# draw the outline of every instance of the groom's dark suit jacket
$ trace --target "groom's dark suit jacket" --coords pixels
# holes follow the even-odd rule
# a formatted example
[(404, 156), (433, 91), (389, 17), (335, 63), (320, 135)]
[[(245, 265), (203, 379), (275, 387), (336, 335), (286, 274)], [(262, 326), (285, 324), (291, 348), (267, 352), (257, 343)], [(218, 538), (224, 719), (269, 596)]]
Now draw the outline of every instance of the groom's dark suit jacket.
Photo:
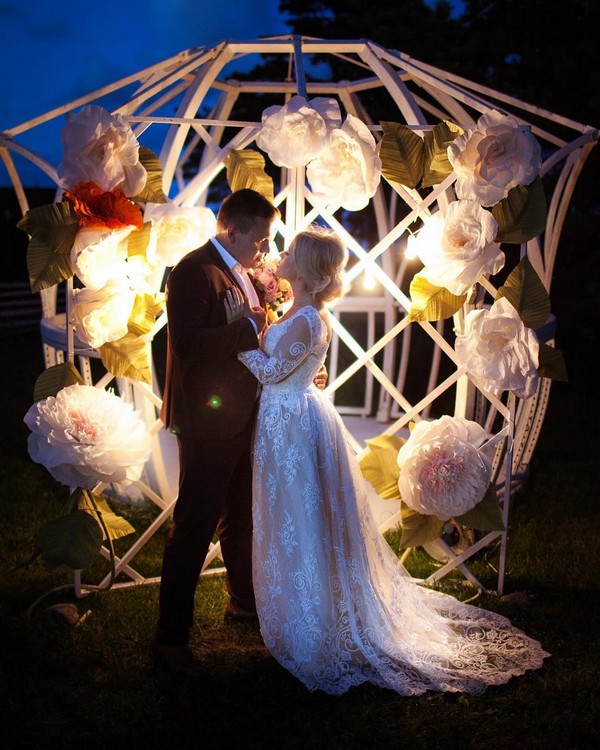
[(237, 352), (257, 348), (258, 340), (251, 323), (246, 317), (228, 326), (224, 302), (225, 291), (233, 285), (240, 285), (212, 243), (208, 243), (184, 257), (171, 272), (167, 281), (168, 344), (167, 349), (166, 377), (161, 418), (167, 427), (185, 439), (225, 439), (240, 433), (251, 419), (256, 399), (257, 381), (247, 368), (237, 359)]

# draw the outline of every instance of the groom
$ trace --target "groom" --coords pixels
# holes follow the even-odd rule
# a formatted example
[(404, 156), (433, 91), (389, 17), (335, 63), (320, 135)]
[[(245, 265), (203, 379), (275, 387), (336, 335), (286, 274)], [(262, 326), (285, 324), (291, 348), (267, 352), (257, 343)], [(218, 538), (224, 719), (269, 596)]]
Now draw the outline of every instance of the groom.
[[(219, 535), (230, 597), (224, 617), (241, 620), (257, 618), (252, 582), (251, 546), (252, 542), (250, 446), (258, 383), (237, 357), (238, 352), (258, 348), (258, 335), (266, 323), (266, 314), (246, 273), (267, 250), (280, 211), (259, 193), (245, 188), (225, 198), (217, 215), (217, 233), (207, 244), (185, 256), (170, 273), (167, 284), (168, 339), (165, 389), (161, 416), (167, 428), (177, 435), (180, 466), (179, 491), (173, 518), (174, 522), (165, 544), (159, 599), (159, 617), (153, 652), (175, 671), (197, 675), (200, 663), (188, 646), (190, 628), (193, 624), (194, 596), (201, 569), (216, 530)], [(224, 300), (226, 290), (236, 284), (251, 305), (246, 317), (228, 325)]]

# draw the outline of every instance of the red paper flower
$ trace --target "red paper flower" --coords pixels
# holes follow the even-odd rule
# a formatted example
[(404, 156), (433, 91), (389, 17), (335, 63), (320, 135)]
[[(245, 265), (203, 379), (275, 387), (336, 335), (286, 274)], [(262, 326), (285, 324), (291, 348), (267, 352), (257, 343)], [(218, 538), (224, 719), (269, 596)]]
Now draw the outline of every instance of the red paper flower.
[(65, 192), (64, 198), (72, 203), (81, 225), (90, 228), (99, 228), (118, 229), (128, 226), (134, 226), (140, 231), (143, 226), (143, 218), (141, 209), (126, 197), (120, 189), (116, 188), (110, 191), (105, 191), (93, 182), (83, 182), (77, 184), (74, 189)]

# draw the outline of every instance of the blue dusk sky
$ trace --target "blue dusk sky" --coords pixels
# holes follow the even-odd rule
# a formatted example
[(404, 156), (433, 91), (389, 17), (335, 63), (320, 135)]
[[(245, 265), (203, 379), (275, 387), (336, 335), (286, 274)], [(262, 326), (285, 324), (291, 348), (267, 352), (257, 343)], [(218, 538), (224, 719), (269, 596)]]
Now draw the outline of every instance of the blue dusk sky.
[[(252, 40), (259, 37), (286, 34), (290, 32), (275, 0), (104, 0), (100, 2), (43, 0), (0, 0), (0, 67), (3, 79), (0, 100), (0, 131), (21, 123), (191, 47), (212, 46), (223, 40)], [(9, 178), (0, 164), (0, 185), (9, 185)], [(36, 168), (35, 173), (38, 184), (44, 179)], [(62, 149), (58, 142), (56, 158), (60, 160)]]

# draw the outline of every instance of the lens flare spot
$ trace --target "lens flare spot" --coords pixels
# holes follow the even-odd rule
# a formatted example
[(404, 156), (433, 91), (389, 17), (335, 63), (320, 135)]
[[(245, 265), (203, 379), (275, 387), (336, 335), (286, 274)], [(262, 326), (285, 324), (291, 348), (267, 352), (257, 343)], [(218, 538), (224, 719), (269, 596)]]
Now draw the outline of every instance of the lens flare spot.
[(222, 403), (222, 399), (217, 395), (213, 395), (208, 398), (207, 406), (208, 406), (213, 409), (218, 409), (221, 407)]

